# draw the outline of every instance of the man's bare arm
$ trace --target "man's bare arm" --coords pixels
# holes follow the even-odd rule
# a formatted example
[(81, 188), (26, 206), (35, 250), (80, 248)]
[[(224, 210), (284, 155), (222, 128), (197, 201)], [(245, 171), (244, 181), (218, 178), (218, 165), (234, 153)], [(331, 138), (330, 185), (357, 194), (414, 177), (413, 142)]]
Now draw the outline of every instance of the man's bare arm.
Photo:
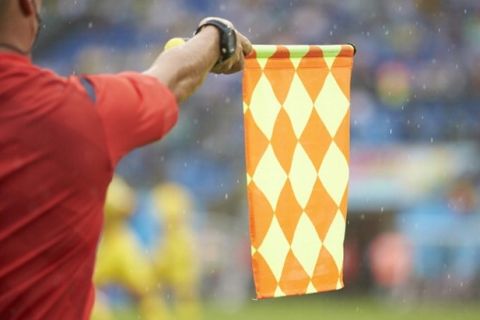
[(202, 83), (209, 72), (230, 74), (242, 70), (244, 57), (253, 49), (250, 43), (241, 33), (237, 32), (237, 49), (234, 55), (227, 60), (219, 64), (216, 64), (220, 57), (219, 42), (219, 32), (215, 27), (207, 25), (194, 37), (181, 46), (173, 48), (159, 55), (153, 65), (143, 73), (155, 77), (170, 88), (176, 97), (178, 102), (182, 102), (192, 94)]

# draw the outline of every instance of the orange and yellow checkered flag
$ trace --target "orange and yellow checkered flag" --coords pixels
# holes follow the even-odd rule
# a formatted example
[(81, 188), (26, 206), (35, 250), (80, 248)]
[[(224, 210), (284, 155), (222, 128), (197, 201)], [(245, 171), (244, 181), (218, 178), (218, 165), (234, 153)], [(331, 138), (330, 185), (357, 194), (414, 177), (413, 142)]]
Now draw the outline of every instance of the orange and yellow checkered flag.
[(310, 46), (278, 46), (260, 45), (254, 47), (254, 51), (246, 60), (243, 84), (247, 180), (249, 206), (253, 272), (258, 298), (264, 298), (306, 294), (343, 288), (343, 246), (346, 223), (349, 171), (350, 83), (354, 52), (352, 45)]

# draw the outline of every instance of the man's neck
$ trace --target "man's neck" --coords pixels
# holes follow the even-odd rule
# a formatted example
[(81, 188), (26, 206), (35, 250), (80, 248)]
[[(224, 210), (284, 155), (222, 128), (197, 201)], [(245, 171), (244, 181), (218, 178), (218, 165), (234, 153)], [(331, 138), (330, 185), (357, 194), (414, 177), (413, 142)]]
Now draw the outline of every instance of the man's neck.
[(18, 47), (14, 45), (12, 45), (8, 43), (4, 43), (0, 42), (0, 53), (15, 53), (29, 57), (30, 57), (30, 55), (29, 53), (24, 51)]
[(10, 21), (6, 21), (1, 25), (0, 32), (0, 50), (19, 54), (30, 57), (30, 49), (32, 42), (31, 36), (31, 32), (29, 32), (29, 28), (26, 22), (18, 21), (14, 19)]

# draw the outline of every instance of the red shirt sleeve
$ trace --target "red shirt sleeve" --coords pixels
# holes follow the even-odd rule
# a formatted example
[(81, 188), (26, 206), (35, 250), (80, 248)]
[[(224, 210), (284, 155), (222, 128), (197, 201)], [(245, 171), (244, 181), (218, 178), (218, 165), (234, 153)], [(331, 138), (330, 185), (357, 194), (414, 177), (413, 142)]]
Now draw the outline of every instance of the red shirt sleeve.
[(163, 84), (155, 78), (134, 72), (127, 72), (114, 75), (94, 75), (84, 77), (94, 86), (96, 99), (96, 108), (103, 124), (111, 160), (114, 166), (127, 153), (133, 149), (160, 139), (174, 126), (178, 117), (178, 108), (176, 99), (172, 92)]

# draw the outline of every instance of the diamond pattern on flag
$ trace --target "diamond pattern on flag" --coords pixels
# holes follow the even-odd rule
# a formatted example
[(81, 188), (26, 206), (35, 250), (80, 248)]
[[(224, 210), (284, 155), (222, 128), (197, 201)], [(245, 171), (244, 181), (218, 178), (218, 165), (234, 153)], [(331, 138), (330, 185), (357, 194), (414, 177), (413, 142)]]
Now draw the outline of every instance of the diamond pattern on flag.
[(247, 183), (252, 251), (252, 264), (257, 297), (262, 298), (307, 294), (343, 288), (343, 244), (346, 224), (349, 174), (350, 79), (353, 64), (354, 48), (350, 45), (312, 46), (269, 46), (254, 46), (254, 52), (246, 59), (243, 83), (243, 101), (245, 132)]

